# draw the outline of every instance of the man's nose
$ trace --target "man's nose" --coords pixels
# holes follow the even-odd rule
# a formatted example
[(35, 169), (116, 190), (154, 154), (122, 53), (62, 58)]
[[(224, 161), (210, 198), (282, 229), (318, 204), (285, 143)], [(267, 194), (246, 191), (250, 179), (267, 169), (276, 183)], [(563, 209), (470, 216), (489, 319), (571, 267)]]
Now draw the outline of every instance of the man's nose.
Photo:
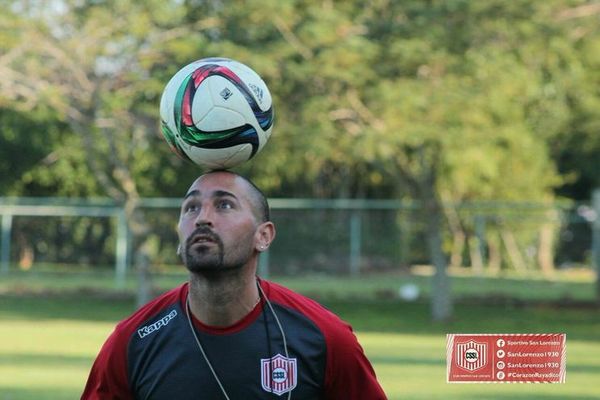
[(199, 227), (207, 225), (211, 227), (213, 226), (213, 222), (214, 212), (210, 206), (202, 206), (195, 220), (195, 226)]

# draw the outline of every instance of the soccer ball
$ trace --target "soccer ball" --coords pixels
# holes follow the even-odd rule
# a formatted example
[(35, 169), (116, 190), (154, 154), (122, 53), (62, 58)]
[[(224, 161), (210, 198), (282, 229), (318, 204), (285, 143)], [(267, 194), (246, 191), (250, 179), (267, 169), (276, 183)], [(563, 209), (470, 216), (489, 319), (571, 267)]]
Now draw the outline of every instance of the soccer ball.
[(190, 161), (206, 169), (227, 169), (240, 164), (254, 157), (265, 145), (271, 134), (273, 122), (273, 114), (272, 99), (267, 86), (257, 73), (242, 63), (227, 58), (206, 58), (191, 63), (182, 68), (170, 79), (163, 92), (160, 104), (160, 111), (162, 132), (171, 149), (182, 158)]
[(413, 301), (417, 300), (420, 294), (420, 290), (418, 286), (414, 284), (410, 283), (402, 285), (399, 289), (399, 294), (400, 298), (406, 301)]

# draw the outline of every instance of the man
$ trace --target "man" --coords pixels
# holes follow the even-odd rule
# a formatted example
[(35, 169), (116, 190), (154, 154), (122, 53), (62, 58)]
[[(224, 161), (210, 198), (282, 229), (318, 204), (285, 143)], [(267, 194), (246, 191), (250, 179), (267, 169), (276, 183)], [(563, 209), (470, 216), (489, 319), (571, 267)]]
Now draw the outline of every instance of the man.
[(267, 250), (275, 237), (275, 226), (270, 220), (267, 200), (256, 186), (242, 177), (227, 170), (207, 173), (194, 181), (183, 200), (178, 227), (180, 245), (178, 251), (189, 272), (189, 282), (162, 295), (119, 323), (102, 348), (92, 368), (82, 399), (267, 399), (342, 399), (371, 400), (385, 399), (385, 395), (377, 382), (374, 372), (349, 326), (317, 303), (274, 283), (257, 278), (256, 272), (259, 253)]

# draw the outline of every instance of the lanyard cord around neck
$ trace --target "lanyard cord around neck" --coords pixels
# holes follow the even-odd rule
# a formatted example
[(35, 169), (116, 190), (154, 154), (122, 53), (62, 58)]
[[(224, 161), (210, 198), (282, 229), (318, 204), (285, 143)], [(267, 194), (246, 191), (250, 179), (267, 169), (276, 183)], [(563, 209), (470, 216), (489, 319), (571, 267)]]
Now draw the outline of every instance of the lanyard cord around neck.
[[(193, 336), (203, 357), (226, 400), (231, 400), (211, 363), (201, 343), (193, 326), (191, 315), (192, 315), (190, 306), (189, 295), (189, 291), (186, 300), (186, 313), (189, 326)], [(284, 347), (285, 356), (289, 359), (289, 355), (288, 350), (286, 337), (281, 324), (277, 316), (271, 303), (265, 294), (259, 282), (257, 280), (257, 285), (260, 296), (264, 298), (276, 322), (281, 333)], [(267, 329), (268, 345), (270, 349), (270, 338), (268, 334), (268, 327)], [(291, 391), (288, 392), (287, 400), (291, 400)]]

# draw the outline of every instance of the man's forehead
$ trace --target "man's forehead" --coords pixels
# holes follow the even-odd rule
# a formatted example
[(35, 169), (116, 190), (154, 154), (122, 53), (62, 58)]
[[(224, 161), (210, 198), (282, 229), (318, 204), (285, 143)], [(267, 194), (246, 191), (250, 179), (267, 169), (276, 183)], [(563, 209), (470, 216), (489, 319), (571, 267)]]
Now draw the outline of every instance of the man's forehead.
[(191, 196), (210, 195), (225, 195), (229, 194), (235, 196), (240, 197), (244, 195), (244, 190), (242, 184), (243, 180), (239, 179), (236, 175), (229, 173), (211, 173), (197, 178), (192, 184), (186, 193), (185, 198)]

